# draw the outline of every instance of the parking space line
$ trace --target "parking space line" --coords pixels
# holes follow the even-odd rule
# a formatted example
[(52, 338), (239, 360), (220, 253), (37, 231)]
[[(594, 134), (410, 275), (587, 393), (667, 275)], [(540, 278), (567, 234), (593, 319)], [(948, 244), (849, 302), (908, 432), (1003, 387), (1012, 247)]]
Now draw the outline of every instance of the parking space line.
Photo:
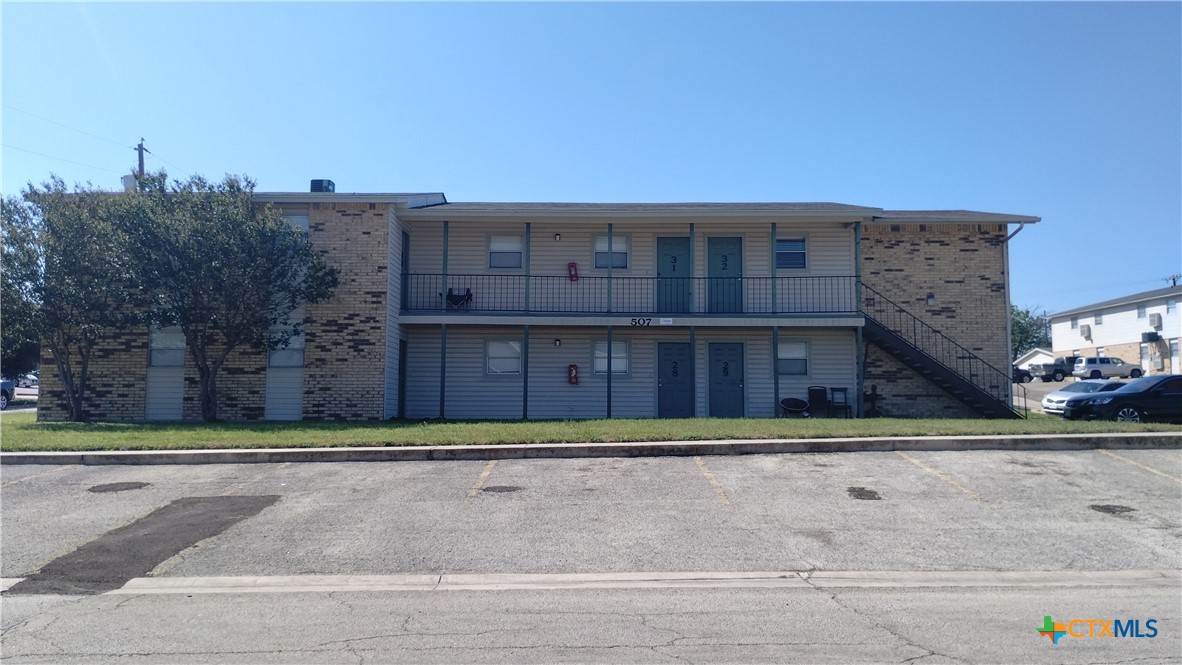
[(0, 486), (7, 486), (46, 476), (52, 474), (59, 473), (70, 468), (69, 466), (62, 466), (55, 469), (32, 475), (1, 483)]
[(1151, 473), (1182, 483), (1182, 478), (1170, 475), (1117, 454), (1108, 450), (1098, 449), (1097, 452), (1140, 468)]
[(983, 503), (988, 503), (980, 495), (965, 486), (946, 474), (938, 470), (926, 465), (901, 451), (895, 451), (897, 455), (936, 477), (947, 484), (957, 489), (973, 500)]
[(734, 506), (727, 496), (725, 491), (719, 482), (704, 462), (701, 457), (695, 456), (693, 459), (725, 507), (730, 508)]
[(465, 501), (466, 505), (470, 503), (481, 489), (495, 467), (497, 460), (490, 460), (481, 473), (479, 477), (468, 492)]

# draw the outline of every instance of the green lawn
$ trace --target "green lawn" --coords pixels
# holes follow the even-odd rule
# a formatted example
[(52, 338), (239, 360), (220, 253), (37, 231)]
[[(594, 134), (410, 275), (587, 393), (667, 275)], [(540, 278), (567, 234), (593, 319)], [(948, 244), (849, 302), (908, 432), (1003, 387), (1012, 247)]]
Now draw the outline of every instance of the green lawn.
[(1178, 431), (1177, 425), (1070, 422), (1055, 418), (1040, 417), (1027, 420), (813, 419), (677, 419), (481, 422), (241, 423), (193, 424), (36, 423), (34, 413), (7, 413), (0, 417), (0, 448), (4, 451), (138, 450), (165, 449), (329, 447), (640, 441), (950, 435), (990, 435)]

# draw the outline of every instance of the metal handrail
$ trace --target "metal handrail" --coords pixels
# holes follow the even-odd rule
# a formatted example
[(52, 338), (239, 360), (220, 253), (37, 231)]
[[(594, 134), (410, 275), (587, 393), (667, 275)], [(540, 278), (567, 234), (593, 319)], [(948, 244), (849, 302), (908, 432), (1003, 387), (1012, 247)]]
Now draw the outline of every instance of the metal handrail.
[[(701, 277), (683, 278), (611, 276), (523, 275), (403, 273), (404, 311), (445, 311), (530, 313), (639, 314), (858, 314), (855, 276), (764, 277), (721, 278)], [(461, 304), (445, 296), (455, 291), (470, 293), (472, 297)]]
[[(956, 374), (982, 392), (1017, 412), (1013, 391), (1015, 384), (1011, 373), (1000, 370), (863, 282), (859, 282), (865, 291), (862, 310), (863, 314), (898, 335), (927, 357)], [(1027, 411), (1025, 387), (1019, 384), (1021, 405), (1020, 411), (1024, 418)], [(871, 301), (881, 301), (888, 306), (884, 309)]]

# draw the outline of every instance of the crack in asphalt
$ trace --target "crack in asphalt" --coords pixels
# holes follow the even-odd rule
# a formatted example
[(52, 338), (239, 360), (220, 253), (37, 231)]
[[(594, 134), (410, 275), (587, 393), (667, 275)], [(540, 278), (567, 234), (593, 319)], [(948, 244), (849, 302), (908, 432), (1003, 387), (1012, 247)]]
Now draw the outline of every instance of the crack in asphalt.
[[(921, 645), (885, 626), (873, 617), (865, 614), (859, 609), (839, 599), (837, 591), (826, 591), (816, 586), (805, 573), (800, 573), (801, 577), (809, 586), (828, 598), (838, 606), (868, 621), (875, 627), (885, 632), (901, 642), (906, 646), (921, 650), (926, 653), (902, 660), (901, 663), (908, 663), (932, 656), (940, 656), (959, 663), (964, 663), (964, 660), (942, 653)], [(814, 571), (806, 571), (810, 573)]]

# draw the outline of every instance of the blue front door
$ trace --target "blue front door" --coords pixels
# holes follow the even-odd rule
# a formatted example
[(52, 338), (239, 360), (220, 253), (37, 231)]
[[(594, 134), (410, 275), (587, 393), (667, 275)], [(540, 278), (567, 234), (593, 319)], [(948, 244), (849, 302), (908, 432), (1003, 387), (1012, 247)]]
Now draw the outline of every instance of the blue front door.
[(745, 416), (744, 401), (744, 384), (743, 343), (709, 343), (709, 416), (714, 417), (741, 417)]
[(657, 242), (658, 264), (657, 269), (657, 313), (682, 313), (690, 311), (691, 278), (690, 269), (689, 237), (658, 237)]
[(738, 237), (710, 237), (708, 241), (708, 311), (714, 313), (743, 312), (742, 266), (742, 239)]
[(659, 342), (658, 347), (658, 418), (687, 418), (694, 416), (693, 399), (694, 384), (693, 379), (693, 360), (691, 354), (691, 345), (686, 343)]

